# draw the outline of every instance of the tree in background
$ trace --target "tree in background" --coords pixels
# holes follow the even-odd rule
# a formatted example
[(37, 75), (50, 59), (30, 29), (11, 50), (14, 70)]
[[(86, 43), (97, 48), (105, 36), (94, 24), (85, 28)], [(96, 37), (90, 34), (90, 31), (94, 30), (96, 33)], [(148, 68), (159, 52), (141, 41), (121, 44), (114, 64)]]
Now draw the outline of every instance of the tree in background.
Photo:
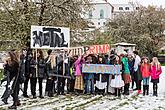
[(165, 9), (161, 8), (153, 7), (149, 6), (148, 8), (142, 7), (137, 11), (129, 13), (120, 14), (113, 19), (112, 21), (107, 24), (108, 28), (108, 32), (110, 36), (112, 36), (113, 41), (116, 42), (125, 42), (137, 44), (137, 46), (136, 48), (140, 51), (141, 55), (146, 55), (151, 57), (153, 56), (157, 56), (158, 52), (158, 51), (163, 44), (164, 46), (165, 40)]
[[(82, 11), (85, 9), (89, 9), (89, 5), (88, 7), (89, 1), (87, 0), (0, 0), (0, 39), (2, 42), (8, 40), (13, 40), (11, 41), (16, 42), (18, 43), (13, 44), (8, 48), (9, 45), (5, 45), (8, 46), (5, 48), (9, 49), (17, 46), (18, 48), (27, 45), (29, 45), (30, 39), (30, 33), (31, 25), (36, 25), (55, 26), (66, 27), (70, 27), (71, 30), (81, 29), (85, 27), (87, 25), (86, 21), (81, 18), (81, 16), (86, 11)], [(37, 2), (32, 2), (34, 1), (39, 1)]]

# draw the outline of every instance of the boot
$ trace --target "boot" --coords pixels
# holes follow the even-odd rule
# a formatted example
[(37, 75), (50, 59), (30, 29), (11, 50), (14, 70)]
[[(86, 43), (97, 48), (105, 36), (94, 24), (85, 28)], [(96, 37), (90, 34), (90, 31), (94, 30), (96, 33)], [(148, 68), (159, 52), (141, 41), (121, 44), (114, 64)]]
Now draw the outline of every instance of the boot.
[(28, 98), (30, 97), (26, 94), (24, 94), (22, 95), (26, 98)]
[(43, 95), (40, 95), (39, 98), (43, 99), (44, 98)]
[(147, 95), (149, 95), (149, 85), (146, 86)]
[(145, 96), (146, 89), (146, 85), (143, 85), (143, 96)]
[(16, 105), (11, 105), (13, 106), (8, 107), (8, 109), (17, 109)]
[(16, 106), (20, 106), (21, 104), (19, 99), (16, 103)]
[(141, 90), (138, 90), (138, 94), (141, 94)]
[(122, 90), (118, 89), (118, 97), (121, 97), (121, 91)]
[(5, 103), (3, 104), (8, 104), (7, 99), (3, 99), (1, 100)]
[(117, 92), (118, 92), (116, 88), (115, 89), (115, 96), (117, 96)]

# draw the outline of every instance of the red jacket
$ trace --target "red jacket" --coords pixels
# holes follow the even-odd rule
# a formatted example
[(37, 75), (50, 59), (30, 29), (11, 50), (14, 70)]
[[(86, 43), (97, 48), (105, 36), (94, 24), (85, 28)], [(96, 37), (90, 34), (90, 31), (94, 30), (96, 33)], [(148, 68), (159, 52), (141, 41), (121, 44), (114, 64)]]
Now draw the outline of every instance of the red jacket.
[(162, 72), (161, 65), (159, 68), (154, 65), (150, 67), (152, 68), (150, 70), (151, 75), (151, 79), (158, 79), (160, 75)]
[(150, 65), (148, 64), (143, 64), (145, 65), (141, 65), (140, 70), (142, 74), (143, 79), (144, 78), (149, 78), (150, 76)]

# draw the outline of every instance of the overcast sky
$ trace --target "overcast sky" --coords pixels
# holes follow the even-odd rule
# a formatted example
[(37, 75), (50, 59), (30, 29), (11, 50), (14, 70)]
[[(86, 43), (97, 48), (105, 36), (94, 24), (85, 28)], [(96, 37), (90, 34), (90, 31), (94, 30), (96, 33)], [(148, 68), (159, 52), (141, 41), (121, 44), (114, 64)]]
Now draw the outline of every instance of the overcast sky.
[(128, 3), (129, 1), (138, 2), (142, 5), (145, 6), (151, 5), (155, 5), (159, 7), (160, 6), (161, 6), (165, 7), (165, 0), (108, 0), (111, 4), (115, 4), (118, 3), (116, 4), (120, 3), (124, 4), (122, 3)]

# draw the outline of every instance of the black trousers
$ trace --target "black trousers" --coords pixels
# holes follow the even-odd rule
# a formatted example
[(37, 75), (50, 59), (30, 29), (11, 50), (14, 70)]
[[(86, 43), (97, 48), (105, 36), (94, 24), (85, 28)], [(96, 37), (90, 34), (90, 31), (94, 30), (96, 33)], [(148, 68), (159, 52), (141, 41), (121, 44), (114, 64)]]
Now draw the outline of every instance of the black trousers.
[(67, 79), (67, 91), (70, 92), (74, 92), (75, 79)]
[(64, 90), (65, 82), (65, 78), (60, 78), (60, 76), (57, 80), (57, 94), (64, 94)]
[(53, 93), (54, 89), (53, 91), (55, 85), (54, 84), (54, 79), (47, 79), (46, 85), (46, 89), (45, 92), (46, 92), (48, 96), (53, 96), (53, 95), (54, 91)]
[(24, 83), (24, 87), (23, 94), (26, 95), (27, 95), (28, 83), (30, 78), (28, 77), (26, 77), (26, 79)]
[(16, 105), (19, 100), (18, 98), (19, 90), (19, 80), (14, 80), (14, 82), (12, 86), (13, 93), (11, 95), (13, 98), (13, 105)]
[(137, 89), (140, 90), (141, 90), (141, 80), (137, 81)]
[[(34, 97), (36, 94), (36, 90), (37, 78), (32, 78), (30, 79), (31, 87), (31, 92)], [(42, 96), (42, 86), (43, 78), (38, 78), (39, 88), (39, 95)]]

